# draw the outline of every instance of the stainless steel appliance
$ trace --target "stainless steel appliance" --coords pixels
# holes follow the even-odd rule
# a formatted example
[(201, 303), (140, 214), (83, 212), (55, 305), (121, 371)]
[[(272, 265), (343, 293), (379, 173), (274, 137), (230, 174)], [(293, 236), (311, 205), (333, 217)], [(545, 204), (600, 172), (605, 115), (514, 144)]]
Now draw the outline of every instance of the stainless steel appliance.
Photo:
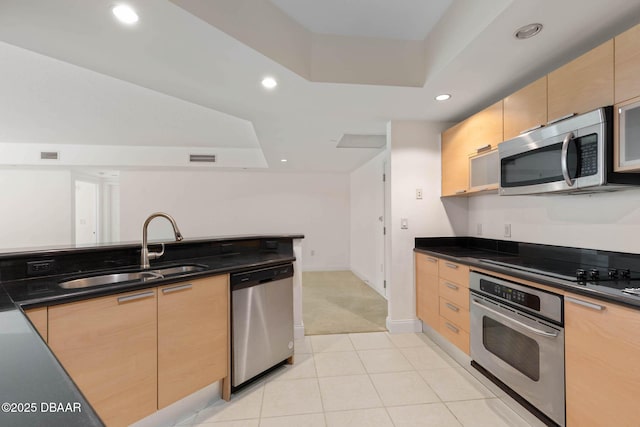
[(556, 192), (589, 192), (622, 189), (626, 185), (640, 185), (640, 178), (638, 174), (613, 172), (613, 138), (612, 107), (608, 106), (580, 115), (570, 117), (534, 130), (499, 144), (500, 170), (500, 195), (517, 195)]
[(470, 274), (471, 357), (475, 363), (488, 372), (547, 417), (561, 426), (565, 426), (565, 410), (563, 301), (560, 295), (555, 294), (479, 273), (474, 272)]
[(237, 388), (258, 375), (283, 362), (293, 355), (294, 348), (293, 325), (293, 264), (279, 266), (232, 274), (230, 278), (232, 307), (232, 387)]

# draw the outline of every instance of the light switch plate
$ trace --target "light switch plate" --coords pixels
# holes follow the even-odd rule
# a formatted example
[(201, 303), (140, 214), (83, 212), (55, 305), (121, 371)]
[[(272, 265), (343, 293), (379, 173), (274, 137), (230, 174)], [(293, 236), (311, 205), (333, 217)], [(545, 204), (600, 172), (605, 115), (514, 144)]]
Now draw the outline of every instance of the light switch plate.
[(401, 218), (401, 229), (408, 229), (408, 219), (406, 218)]
[(504, 227), (504, 237), (511, 237), (511, 224), (505, 224)]

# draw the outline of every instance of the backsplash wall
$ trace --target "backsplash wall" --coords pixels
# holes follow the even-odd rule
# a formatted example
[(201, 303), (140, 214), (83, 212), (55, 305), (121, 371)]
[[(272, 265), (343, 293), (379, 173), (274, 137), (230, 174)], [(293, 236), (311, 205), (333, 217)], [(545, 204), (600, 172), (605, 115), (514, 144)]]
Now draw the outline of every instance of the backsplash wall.
[[(546, 244), (618, 251), (623, 252), (640, 253), (640, 187), (629, 190), (616, 192), (586, 195), (499, 196), (494, 194), (470, 197), (468, 207), (468, 235), (478, 236), (478, 224), (482, 224), (482, 237)], [(511, 224), (511, 237), (505, 237), (504, 232), (505, 224)]]

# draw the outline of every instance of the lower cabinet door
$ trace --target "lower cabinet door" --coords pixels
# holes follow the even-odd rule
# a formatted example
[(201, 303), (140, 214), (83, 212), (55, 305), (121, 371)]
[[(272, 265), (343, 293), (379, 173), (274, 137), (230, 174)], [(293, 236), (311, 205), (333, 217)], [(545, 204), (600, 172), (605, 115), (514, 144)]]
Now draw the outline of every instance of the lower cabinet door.
[(228, 375), (228, 361), (229, 354), (228, 339), (229, 294), (228, 275), (221, 275), (212, 277), (167, 285), (158, 289), (158, 407), (162, 408)]
[(640, 387), (640, 311), (610, 303), (587, 298), (580, 295), (566, 294), (565, 299), (566, 419), (568, 427), (597, 426), (640, 426), (640, 408), (637, 397)]
[(156, 411), (157, 405), (157, 305), (155, 288), (49, 307), (49, 346), (85, 396), (107, 426), (126, 426)]

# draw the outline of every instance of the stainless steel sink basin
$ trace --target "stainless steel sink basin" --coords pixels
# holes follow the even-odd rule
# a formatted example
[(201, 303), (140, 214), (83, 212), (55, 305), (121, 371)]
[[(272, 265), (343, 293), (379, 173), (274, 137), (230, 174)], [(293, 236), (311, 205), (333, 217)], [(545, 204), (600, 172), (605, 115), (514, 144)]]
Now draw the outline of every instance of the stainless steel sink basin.
[(177, 266), (158, 269), (151, 270), (153, 272), (158, 273), (164, 276), (169, 276), (179, 274), (183, 274), (202, 271), (207, 268), (202, 266), (196, 265), (184, 265), (182, 266)]
[(109, 274), (80, 278), (66, 281), (59, 283), (59, 286), (65, 289), (72, 289), (83, 288), (128, 282), (139, 281), (145, 282), (147, 281), (161, 279), (165, 277), (202, 271), (207, 267), (198, 265), (182, 265), (180, 266), (174, 266), (156, 269), (149, 271), (144, 271), (120, 273)]
[(103, 285), (134, 281), (147, 281), (162, 278), (163, 276), (158, 273), (150, 271), (146, 271), (142, 272), (135, 272), (123, 273), (109, 274), (89, 277), (70, 280), (60, 283), (59, 286), (65, 289), (71, 289), (91, 287)]

